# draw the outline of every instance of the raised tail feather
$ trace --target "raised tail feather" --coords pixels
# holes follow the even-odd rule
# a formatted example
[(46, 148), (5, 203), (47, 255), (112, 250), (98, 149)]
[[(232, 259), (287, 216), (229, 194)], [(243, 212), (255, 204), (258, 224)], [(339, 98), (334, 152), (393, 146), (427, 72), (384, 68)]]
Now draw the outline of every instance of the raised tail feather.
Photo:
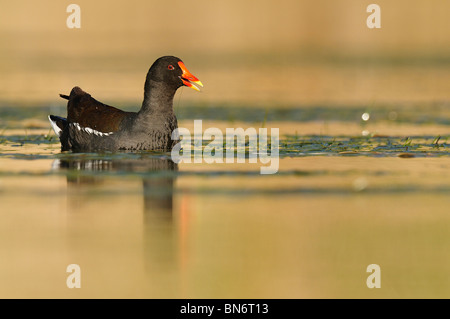
[(61, 117), (53, 115), (49, 115), (48, 118), (54, 131), (59, 138), (61, 143), (61, 151), (68, 151), (72, 148), (71, 147), (70, 143), (67, 137), (68, 131), (68, 125), (69, 125), (66, 118)]
[(60, 137), (62, 132), (67, 124), (67, 120), (66, 118), (58, 117), (60, 116), (49, 115), (48, 118), (50, 122), (53, 129), (58, 137)]

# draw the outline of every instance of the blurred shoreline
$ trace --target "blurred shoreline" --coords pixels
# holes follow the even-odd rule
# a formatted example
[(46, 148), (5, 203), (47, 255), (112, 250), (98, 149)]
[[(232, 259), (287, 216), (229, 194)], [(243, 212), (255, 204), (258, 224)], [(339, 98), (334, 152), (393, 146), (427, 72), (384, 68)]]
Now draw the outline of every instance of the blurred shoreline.
[(400, 0), (396, 1), (380, 0), (382, 27), (376, 30), (367, 28), (365, 22), (368, 15), (365, 7), (369, 4), (353, 0), (329, 1), (296, 0), (245, 2), (234, 0), (223, 2), (200, 1), (188, 4), (180, 0), (160, 1), (76, 1), (81, 9), (81, 29), (68, 29), (66, 8), (68, 4), (53, 0), (20, 0), (4, 4), (0, 16), (0, 100), (2, 105), (14, 103), (30, 105), (44, 103), (59, 105), (58, 93), (69, 93), (73, 86), (78, 85), (101, 101), (141, 103), (146, 72), (155, 59), (163, 55), (175, 55), (182, 58), (192, 73), (201, 79), (205, 85), (204, 94), (183, 91), (180, 100), (190, 103), (275, 104), (290, 105), (326, 103), (333, 104), (369, 104), (376, 102), (409, 102), (424, 103), (450, 100), (450, 49), (447, 42), (450, 37), (450, 24), (447, 14), (450, 10), (450, 2), (440, 1)]

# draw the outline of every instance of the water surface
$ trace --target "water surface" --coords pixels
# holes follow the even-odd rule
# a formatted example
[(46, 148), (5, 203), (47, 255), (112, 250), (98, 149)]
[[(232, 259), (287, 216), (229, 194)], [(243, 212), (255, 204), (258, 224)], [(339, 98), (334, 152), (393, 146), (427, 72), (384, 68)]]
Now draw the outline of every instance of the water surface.
[[(260, 164), (173, 164), (168, 154), (150, 152), (106, 154), (81, 154), (61, 153), (56, 138), (40, 118), (45, 109), (34, 109), (36, 120), (27, 110), (3, 108), (2, 124), (4, 128), (0, 146), (0, 283), (0, 297), (103, 297), (172, 298), (250, 298), (363, 297), (373, 298), (448, 297), (450, 289), (449, 272), (450, 181), (448, 135), (428, 134), (408, 134), (429, 132), (427, 123), (414, 124), (418, 118), (404, 122), (381, 119), (382, 109), (372, 114), (375, 127), (386, 133), (406, 133), (387, 135), (376, 134), (369, 125), (337, 114), (336, 121), (326, 124), (316, 114), (330, 115), (331, 109), (319, 109), (309, 115), (291, 109), (287, 119), (278, 113), (269, 113), (266, 128), (284, 122), (280, 143), (280, 168), (276, 175), (260, 175)], [(66, 267), (73, 263), (80, 265), (82, 274), (82, 289), (68, 289)], [(368, 289), (366, 267), (373, 263), (381, 265), (382, 289)], [(205, 121), (219, 127), (249, 126), (256, 122), (251, 119), (238, 122), (220, 120), (218, 115)], [(27, 114), (36, 129), (13, 113)], [(189, 117), (180, 121), (180, 126), (190, 127), (193, 123)], [(448, 116), (439, 122), (448, 134)], [(426, 116), (439, 118), (438, 108)], [(242, 113), (252, 113), (253, 109), (243, 109)], [(316, 134), (301, 134), (302, 129)]]

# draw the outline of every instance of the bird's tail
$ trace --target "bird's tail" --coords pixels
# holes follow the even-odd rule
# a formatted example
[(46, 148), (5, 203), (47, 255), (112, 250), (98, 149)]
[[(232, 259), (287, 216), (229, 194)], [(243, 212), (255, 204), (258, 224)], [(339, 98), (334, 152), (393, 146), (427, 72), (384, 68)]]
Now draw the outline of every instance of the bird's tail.
[(62, 133), (62, 132), (67, 125), (67, 120), (68, 119), (53, 115), (49, 115), (48, 118), (50, 122), (53, 129), (58, 137), (60, 137)]

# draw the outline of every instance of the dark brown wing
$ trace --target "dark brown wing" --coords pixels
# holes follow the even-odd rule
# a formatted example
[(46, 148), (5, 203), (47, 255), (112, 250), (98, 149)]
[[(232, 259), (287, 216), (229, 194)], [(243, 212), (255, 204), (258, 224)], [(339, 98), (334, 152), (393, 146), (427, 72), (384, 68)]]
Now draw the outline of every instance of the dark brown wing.
[(132, 112), (125, 112), (114, 107), (106, 105), (92, 98), (91, 95), (85, 92), (80, 87), (74, 87), (71, 92), (69, 97), (62, 95), (60, 96), (69, 100), (67, 108), (67, 119), (69, 123), (77, 123), (83, 127), (88, 127), (104, 133), (113, 132), (119, 130), (122, 120), (126, 117), (132, 114)]

